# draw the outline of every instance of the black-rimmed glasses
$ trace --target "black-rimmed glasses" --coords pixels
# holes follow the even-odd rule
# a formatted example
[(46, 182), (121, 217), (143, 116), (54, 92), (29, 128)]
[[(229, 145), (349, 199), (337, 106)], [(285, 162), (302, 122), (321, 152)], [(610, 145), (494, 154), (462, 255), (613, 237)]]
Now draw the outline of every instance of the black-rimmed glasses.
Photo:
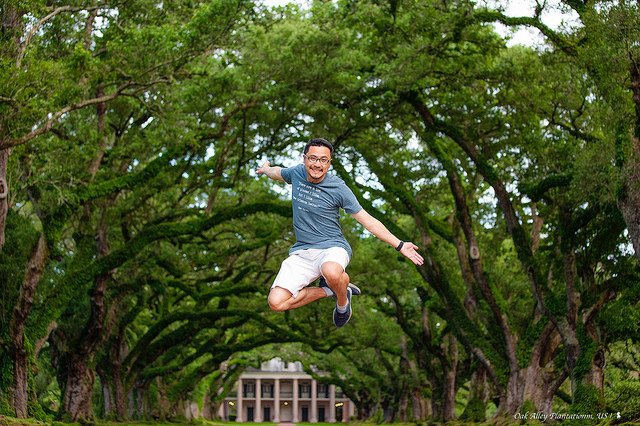
[(327, 157), (317, 157), (313, 155), (309, 156), (303, 154), (303, 157), (307, 159), (309, 162), (314, 163), (319, 162), (324, 165), (328, 164), (331, 160), (331, 158)]

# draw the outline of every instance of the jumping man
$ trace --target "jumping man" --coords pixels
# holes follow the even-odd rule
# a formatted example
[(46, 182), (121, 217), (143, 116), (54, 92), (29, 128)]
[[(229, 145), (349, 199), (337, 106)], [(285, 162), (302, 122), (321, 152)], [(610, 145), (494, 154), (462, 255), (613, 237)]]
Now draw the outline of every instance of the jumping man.
[[(293, 223), (296, 241), (289, 251), (289, 257), (282, 262), (280, 270), (267, 297), (270, 308), (275, 311), (284, 311), (300, 307), (324, 297), (336, 297), (336, 305), (333, 312), (333, 322), (338, 327), (344, 326), (352, 316), (351, 296), (360, 294), (360, 289), (351, 283), (348, 275), (345, 271), (352, 255), (352, 250), (342, 232), (339, 221), (339, 209), (342, 208), (379, 239), (389, 244), (417, 265), (422, 265), (424, 260), (413, 243), (400, 241), (380, 222), (362, 208), (353, 193), (339, 177), (327, 174), (333, 156), (333, 146), (326, 139), (316, 138), (310, 140), (304, 148), (303, 163), (290, 168), (272, 167), (268, 161), (257, 169), (257, 174), (264, 174), (274, 180), (292, 184)], [(307, 286), (320, 277), (320, 287)]]

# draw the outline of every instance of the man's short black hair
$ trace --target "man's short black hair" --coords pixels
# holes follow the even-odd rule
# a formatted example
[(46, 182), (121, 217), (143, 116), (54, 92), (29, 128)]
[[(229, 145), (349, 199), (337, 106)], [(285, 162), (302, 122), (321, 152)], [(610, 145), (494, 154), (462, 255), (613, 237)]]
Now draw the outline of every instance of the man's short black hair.
[(334, 149), (332, 144), (325, 139), (321, 138), (314, 138), (310, 140), (309, 140), (305, 146), (304, 150), (304, 154), (307, 154), (311, 146), (322, 146), (327, 147), (330, 151), (330, 155), (333, 156), (333, 153)]

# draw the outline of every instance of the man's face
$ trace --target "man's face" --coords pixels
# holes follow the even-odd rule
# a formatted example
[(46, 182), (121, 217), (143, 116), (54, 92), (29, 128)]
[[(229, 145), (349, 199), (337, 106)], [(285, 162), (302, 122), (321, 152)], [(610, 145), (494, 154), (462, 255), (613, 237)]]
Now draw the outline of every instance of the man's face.
[[(311, 146), (304, 157), (304, 162), (308, 181), (312, 183), (318, 183), (323, 180), (330, 166), (331, 153), (329, 148), (322, 146)], [(322, 161), (326, 161), (326, 164), (323, 164)]]

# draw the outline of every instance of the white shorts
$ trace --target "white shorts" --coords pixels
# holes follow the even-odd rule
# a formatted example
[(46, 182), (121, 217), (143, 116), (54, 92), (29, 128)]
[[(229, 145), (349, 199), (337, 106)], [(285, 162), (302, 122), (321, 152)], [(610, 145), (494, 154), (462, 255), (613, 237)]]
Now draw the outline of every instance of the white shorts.
[(341, 247), (332, 247), (328, 249), (312, 249), (298, 250), (294, 252), (286, 259), (282, 262), (280, 270), (271, 288), (280, 287), (285, 289), (291, 292), (293, 297), (296, 298), (300, 290), (321, 276), (321, 271), (322, 265), (326, 262), (336, 262), (346, 269), (350, 259), (347, 251)]

